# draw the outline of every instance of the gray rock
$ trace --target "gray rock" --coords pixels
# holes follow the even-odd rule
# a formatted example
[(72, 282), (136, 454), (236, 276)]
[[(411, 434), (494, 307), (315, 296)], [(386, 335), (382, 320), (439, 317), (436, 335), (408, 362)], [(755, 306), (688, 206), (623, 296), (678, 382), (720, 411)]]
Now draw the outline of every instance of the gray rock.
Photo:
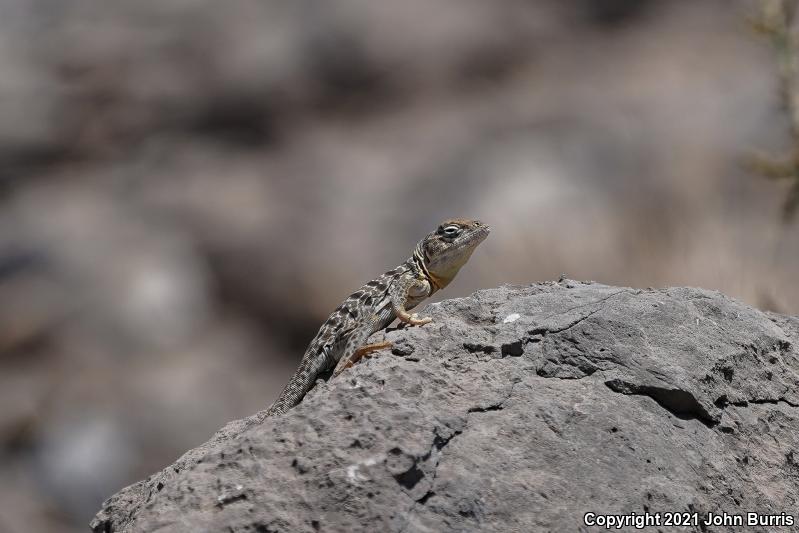
[[(436, 320), (422, 328), (399, 328), (385, 334), (396, 347), (358, 365), (337, 380), (319, 385), (287, 416), (264, 420), (261, 414), (227, 425), (209, 442), (187, 453), (170, 467), (110, 497), (92, 523), (93, 531), (399, 531), (584, 531), (584, 513), (697, 512), (701, 520), (708, 513), (795, 513), (799, 494), (799, 319), (761, 312), (716, 292), (687, 288), (639, 290), (566, 280), (526, 287), (503, 287), (432, 305), (425, 311)], [(735, 527), (693, 527), (703, 531), (741, 531)], [(768, 531), (775, 527), (757, 526), (747, 531)]]

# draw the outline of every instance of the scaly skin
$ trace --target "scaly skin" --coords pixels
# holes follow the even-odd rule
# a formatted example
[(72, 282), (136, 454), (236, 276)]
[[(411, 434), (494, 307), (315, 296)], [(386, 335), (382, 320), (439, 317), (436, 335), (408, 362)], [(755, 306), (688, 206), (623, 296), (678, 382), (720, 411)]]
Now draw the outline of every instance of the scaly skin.
[(299, 403), (315, 383), (319, 375), (335, 367), (334, 378), (371, 348), (363, 346), (372, 334), (385, 328), (397, 319), (412, 325), (423, 325), (430, 322), (431, 318), (420, 318), (408, 312), (421, 302), (449, 284), (477, 247), (489, 234), (490, 228), (481, 222), (467, 219), (449, 219), (417, 244), (411, 257), (400, 265), (366, 284), (347, 298), (329, 317), (309, 345), (296, 371), (276, 402), (267, 411), (267, 416), (282, 414)]

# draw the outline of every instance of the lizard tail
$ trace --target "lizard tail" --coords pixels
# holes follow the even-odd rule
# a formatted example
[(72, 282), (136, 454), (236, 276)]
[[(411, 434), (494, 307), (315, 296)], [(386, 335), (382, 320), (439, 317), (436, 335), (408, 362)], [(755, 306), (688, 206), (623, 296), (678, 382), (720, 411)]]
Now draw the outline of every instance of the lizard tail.
[(321, 354), (317, 357), (304, 357), (303, 361), (275, 402), (266, 410), (266, 416), (274, 416), (283, 414), (293, 407), (299, 404), (308, 391), (313, 387), (316, 381), (316, 377), (327, 369), (328, 364), (325, 356)]

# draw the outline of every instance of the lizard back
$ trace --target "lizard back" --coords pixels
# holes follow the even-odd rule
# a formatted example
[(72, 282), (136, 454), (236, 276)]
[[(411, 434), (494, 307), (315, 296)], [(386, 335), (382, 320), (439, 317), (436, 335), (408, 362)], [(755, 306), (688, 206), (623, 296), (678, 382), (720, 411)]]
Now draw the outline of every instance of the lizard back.
[(331, 314), (321, 327), (307, 348), (296, 371), (277, 400), (267, 411), (267, 415), (281, 414), (298, 404), (314, 385), (319, 374), (331, 370), (336, 364), (351, 334), (364, 317), (375, 315), (377, 319), (369, 335), (388, 326), (396, 317), (389, 304), (389, 291), (393, 281), (406, 272), (419, 272), (410, 259), (397, 267), (368, 282), (345, 299)]

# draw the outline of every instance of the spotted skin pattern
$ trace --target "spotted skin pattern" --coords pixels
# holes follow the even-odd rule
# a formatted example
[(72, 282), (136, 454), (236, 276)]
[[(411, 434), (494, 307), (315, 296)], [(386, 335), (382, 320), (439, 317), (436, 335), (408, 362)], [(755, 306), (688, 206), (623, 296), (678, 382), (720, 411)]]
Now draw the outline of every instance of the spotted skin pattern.
[(347, 298), (327, 319), (309, 345), (297, 370), (277, 400), (267, 411), (266, 416), (280, 415), (297, 405), (313, 386), (320, 374), (334, 369), (334, 378), (357, 360), (358, 351), (372, 334), (385, 328), (397, 319), (412, 325), (423, 325), (430, 322), (431, 318), (420, 318), (408, 311), (449, 284), (477, 247), (488, 235), (491, 228), (479, 221), (464, 219), (449, 219), (417, 244), (411, 257), (400, 265), (366, 284)]

